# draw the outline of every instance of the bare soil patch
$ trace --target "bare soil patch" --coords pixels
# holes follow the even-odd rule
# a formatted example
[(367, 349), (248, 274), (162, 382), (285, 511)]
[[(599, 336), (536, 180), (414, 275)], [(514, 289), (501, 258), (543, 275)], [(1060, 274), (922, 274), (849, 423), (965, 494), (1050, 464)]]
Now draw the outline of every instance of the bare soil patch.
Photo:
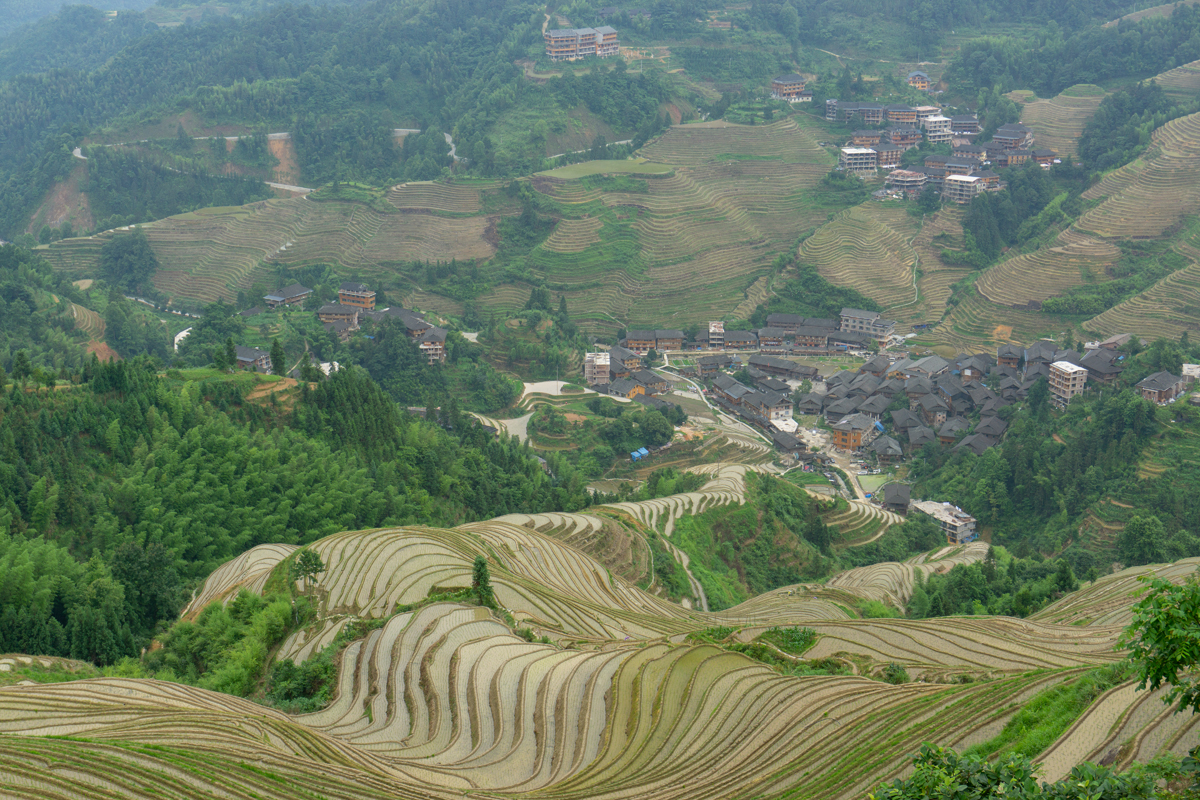
[(1010, 339), (1012, 336), (1013, 330), (1012, 326), (998, 325), (993, 329), (993, 337), (997, 339)]
[(263, 383), (258, 386), (247, 395), (247, 400), (256, 400), (264, 398), (271, 394), (276, 393), (290, 389), (298, 385), (296, 380), (291, 378), (284, 378), (280, 380)]
[(70, 221), (75, 230), (91, 230), (94, 226), (94, 221), (87, 196), (83, 194), (80, 187), (86, 175), (86, 163), (78, 160), (67, 179), (55, 185), (50, 191), (41, 205), (33, 215), (25, 232), (35, 236), (42, 225), (48, 225), (55, 228), (61, 227), (63, 222)]
[(290, 138), (268, 139), (268, 147), (271, 154), (280, 162), (274, 169), (273, 173), (275, 182), (293, 185), (297, 185), (300, 177), (300, 172), (293, 144)]
[(120, 360), (120, 355), (105, 342), (99, 341), (91, 341), (86, 346), (86, 351), (89, 355), (95, 354), (100, 361), (113, 361)]

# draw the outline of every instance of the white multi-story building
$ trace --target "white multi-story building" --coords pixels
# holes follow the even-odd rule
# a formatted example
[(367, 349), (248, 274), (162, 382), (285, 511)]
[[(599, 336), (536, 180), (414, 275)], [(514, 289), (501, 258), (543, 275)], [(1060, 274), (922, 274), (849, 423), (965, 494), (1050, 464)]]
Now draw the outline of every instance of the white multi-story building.
[(976, 520), (961, 509), (949, 503), (940, 503), (932, 501), (917, 501), (911, 503), (911, 508), (921, 511), (935, 520), (946, 535), (948, 544), (963, 544), (973, 541), (978, 538), (978, 533), (975, 527)]
[(606, 352), (591, 352), (586, 354), (584, 365), (584, 377), (587, 385), (607, 385), (611, 380), (610, 363), (610, 355)]
[(950, 118), (938, 114), (933, 116), (926, 117), (922, 123), (928, 141), (934, 144), (945, 143), (950, 143), (952, 139), (951, 122)]
[(709, 349), (724, 349), (725, 345), (725, 334), (723, 321), (709, 321)]
[(840, 152), (839, 165), (842, 169), (856, 173), (875, 172), (877, 167), (877, 154), (874, 149), (858, 147), (843, 147)]
[(1074, 396), (1081, 394), (1085, 391), (1088, 372), (1086, 368), (1064, 361), (1056, 361), (1051, 364), (1049, 370), (1049, 389), (1057, 405), (1067, 405)]
[(943, 184), (943, 195), (944, 199), (961, 204), (967, 204), (984, 189), (984, 183), (980, 177), (964, 175), (946, 175)]

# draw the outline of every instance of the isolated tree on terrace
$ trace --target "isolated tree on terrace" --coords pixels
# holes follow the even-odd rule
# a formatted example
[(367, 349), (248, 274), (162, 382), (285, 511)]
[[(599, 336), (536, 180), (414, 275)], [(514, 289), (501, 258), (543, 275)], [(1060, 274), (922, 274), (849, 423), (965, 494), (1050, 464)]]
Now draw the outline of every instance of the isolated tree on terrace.
[(286, 355), (284, 349), (276, 337), (272, 342), (270, 353), (270, 359), (272, 367), (272, 371), (275, 375), (284, 376), (286, 371)]
[(293, 580), (303, 580), (304, 590), (308, 589), (310, 580), (315, 580), (316, 576), (325, 571), (325, 566), (319, 555), (310, 549), (306, 548), (299, 552), (291, 568), (291, 575)]
[(481, 605), (491, 608), (496, 608), (496, 603), (493, 589), (490, 583), (490, 574), (486, 558), (481, 555), (474, 558), (472, 587), (475, 591)]

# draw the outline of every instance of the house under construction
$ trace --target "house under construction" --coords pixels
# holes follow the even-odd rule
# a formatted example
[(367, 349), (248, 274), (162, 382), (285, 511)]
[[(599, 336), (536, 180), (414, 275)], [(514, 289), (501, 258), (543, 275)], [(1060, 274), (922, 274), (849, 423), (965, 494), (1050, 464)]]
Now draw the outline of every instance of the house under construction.
[(608, 25), (597, 28), (568, 29), (548, 30), (544, 35), (547, 56), (553, 61), (572, 61), (591, 56), (606, 57), (617, 55), (619, 51), (618, 35), (616, 30)]

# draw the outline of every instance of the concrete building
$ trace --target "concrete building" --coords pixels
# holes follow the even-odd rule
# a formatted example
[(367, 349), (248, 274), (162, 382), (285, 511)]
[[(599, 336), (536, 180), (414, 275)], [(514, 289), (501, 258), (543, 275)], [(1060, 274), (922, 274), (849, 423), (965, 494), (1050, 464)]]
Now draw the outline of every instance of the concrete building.
[(983, 190), (983, 183), (981, 178), (968, 175), (947, 175), (943, 182), (943, 195), (944, 199), (960, 204), (967, 204)]
[(856, 147), (844, 147), (840, 149), (839, 162), (839, 167), (847, 171), (858, 173), (874, 173), (877, 166), (877, 156), (876, 151), (870, 148)]
[(951, 123), (950, 118), (938, 114), (924, 119), (922, 123), (925, 130), (925, 134), (928, 141), (934, 144), (950, 143), (952, 138)]
[(909, 195), (918, 194), (923, 190), (928, 180), (926, 173), (900, 169), (896, 169), (889, 173), (886, 180), (887, 185), (895, 190), (904, 192)]
[(911, 508), (923, 512), (935, 520), (946, 536), (948, 544), (963, 544), (973, 541), (979, 537), (975, 527), (976, 520), (956, 506), (946, 503), (941, 503), (930, 501), (917, 501), (910, 504)]
[(588, 385), (606, 385), (611, 381), (610, 366), (610, 357), (608, 352), (592, 352), (586, 354), (584, 365), (584, 378)]
[(725, 345), (725, 338), (724, 325), (723, 321), (710, 321), (708, 327), (708, 336), (709, 348), (716, 350), (724, 349)]
[(602, 26), (598, 28), (564, 29), (549, 30), (544, 33), (544, 40), (547, 56), (553, 61), (572, 61), (591, 56), (606, 57), (617, 55), (619, 51), (618, 31), (609, 26)]
[(930, 77), (922, 71), (911, 71), (907, 77), (907, 84), (921, 91), (929, 91), (931, 84)]
[(1081, 394), (1085, 391), (1088, 372), (1086, 368), (1064, 361), (1054, 361), (1049, 368), (1049, 389), (1056, 404), (1064, 407), (1075, 396)]
[(849, 308), (843, 308), (840, 315), (840, 331), (844, 332), (865, 334), (873, 339), (882, 346), (894, 334), (896, 322), (881, 318), (880, 313)]

